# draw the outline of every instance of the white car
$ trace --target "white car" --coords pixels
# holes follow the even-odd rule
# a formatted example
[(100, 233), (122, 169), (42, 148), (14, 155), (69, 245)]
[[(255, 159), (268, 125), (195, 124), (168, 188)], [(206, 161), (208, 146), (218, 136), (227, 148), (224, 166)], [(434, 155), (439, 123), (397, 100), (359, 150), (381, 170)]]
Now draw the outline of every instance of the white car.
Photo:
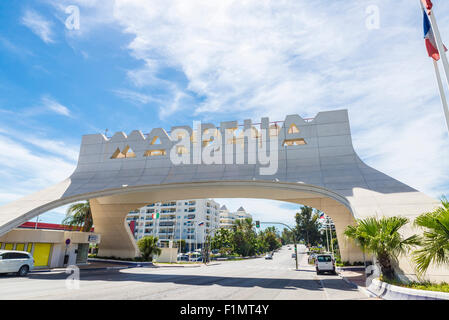
[(0, 273), (16, 273), (20, 276), (26, 276), (29, 271), (33, 270), (34, 266), (34, 260), (31, 254), (27, 252), (23, 251), (18, 251), (0, 250)]
[(315, 262), (316, 272), (318, 275), (324, 272), (331, 272), (332, 274), (336, 274), (335, 261), (332, 256), (333, 255), (327, 254), (317, 254), (315, 258)]
[(265, 255), (265, 259), (273, 259), (273, 258), (272, 254), (268, 253)]

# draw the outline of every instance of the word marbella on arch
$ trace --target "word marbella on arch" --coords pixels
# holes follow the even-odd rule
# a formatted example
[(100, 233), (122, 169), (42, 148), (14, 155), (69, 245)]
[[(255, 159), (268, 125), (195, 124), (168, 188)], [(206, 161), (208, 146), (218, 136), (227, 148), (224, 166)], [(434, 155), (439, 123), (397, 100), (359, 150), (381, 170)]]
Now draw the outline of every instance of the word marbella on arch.
[(269, 122), (269, 118), (262, 118), (260, 123), (253, 124), (251, 120), (245, 120), (241, 126), (237, 121), (221, 122), (219, 127), (209, 123), (194, 122), (194, 128), (187, 126), (173, 126), (169, 134), (162, 128), (153, 128), (149, 134), (145, 135), (139, 130), (132, 131), (128, 136), (122, 132), (116, 132), (106, 143), (109, 147), (105, 149), (110, 153), (109, 158), (114, 159), (169, 156), (171, 151), (179, 155), (195, 153), (195, 149), (204, 149), (209, 148), (212, 152), (235, 147), (237, 153), (240, 149), (246, 152), (251, 151), (251, 147), (260, 148), (263, 144), (273, 140), (277, 142), (276, 147), (293, 147), (307, 144), (302, 132), (311, 125), (298, 115), (288, 115), (284, 122)]

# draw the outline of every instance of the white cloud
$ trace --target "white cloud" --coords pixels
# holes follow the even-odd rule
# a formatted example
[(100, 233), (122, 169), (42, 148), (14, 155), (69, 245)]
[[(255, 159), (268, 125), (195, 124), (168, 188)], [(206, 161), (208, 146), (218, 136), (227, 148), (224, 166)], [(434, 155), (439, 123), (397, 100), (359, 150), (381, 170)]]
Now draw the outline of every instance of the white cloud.
[(155, 99), (148, 95), (142, 94), (141, 93), (130, 90), (124, 89), (119, 89), (111, 91), (119, 97), (132, 103), (139, 104), (147, 104), (152, 101), (157, 101), (159, 100)]
[(53, 43), (54, 41), (53, 37), (52, 24), (51, 22), (47, 20), (41, 15), (37, 12), (31, 9), (27, 9), (21, 19), (21, 23), (30, 29), (34, 33), (38, 36), (46, 43)]
[(13, 193), (10, 182), (14, 182), (12, 185), (19, 186), (20, 190), (27, 189), (36, 191), (40, 189), (61, 181), (69, 176), (73, 171), (75, 167), (75, 163), (48, 154), (45, 149), (31, 149), (3, 135), (0, 135), (0, 149), (5, 151), (0, 154), (0, 173), (3, 183), (1, 187), (9, 193)]
[[(67, 160), (63, 158), (49, 154), (47, 144), (53, 141), (39, 141), (36, 137), (30, 140), (36, 147), (30, 148), (14, 139), (7, 137), (3, 134), (0, 134), (0, 149), (5, 151), (0, 154), (0, 181), (2, 182), (0, 186), (0, 205), (17, 200), (25, 196), (46, 188), (59, 182), (65, 179), (71, 175), (75, 168), (76, 162)], [(39, 221), (44, 221), (56, 223), (60, 223), (64, 217), (66, 207), (62, 207), (53, 210), (42, 215)], [(59, 144), (61, 154), (65, 144)], [(71, 151), (68, 147), (66, 150)]]
[[(110, 24), (131, 36), (128, 48), (131, 56), (142, 61), (142, 67), (129, 70), (127, 74), (132, 85), (139, 89), (138, 96), (132, 90), (116, 93), (137, 103), (147, 103), (149, 95), (145, 90), (164, 88), (171, 97), (159, 111), (159, 117), (164, 118), (182, 109), (193, 94), (202, 100), (192, 109), (199, 118), (221, 117), (258, 120), (261, 116), (268, 116), (273, 120), (283, 120), (286, 114), (298, 113), (308, 118), (321, 111), (348, 108), (355, 147), (363, 160), (374, 167), (433, 196), (449, 192), (449, 142), (433, 73), (431, 60), (427, 57), (422, 36), (422, 17), (418, 3), (411, 5), (409, 0), (375, 0), (368, 3), (361, 1), (268, 1), (252, 0), (243, 2), (231, 1), (210, 2), (197, 0), (157, 1), (122, 0), (89, 2), (77, 0), (76, 4), (82, 6), (81, 34), (86, 34), (101, 24)], [(366, 5), (379, 5), (381, 22), (380, 30), (365, 29)], [(437, 6), (441, 33), (449, 37), (449, 3), (442, 2)], [(185, 76), (185, 87), (161, 75), (165, 69), (173, 69)], [(254, 211), (263, 214), (265, 205), (254, 205)], [(257, 204), (269, 203), (258, 199)]]
[[(300, 206), (295, 204), (272, 200), (258, 199), (221, 199), (215, 199), (221, 206), (225, 204), (230, 212), (235, 212), (241, 206), (243, 206), (246, 212), (251, 214), (254, 221), (257, 220), (265, 222), (281, 222), (291, 226), (295, 226), (295, 219), (294, 219), (296, 212), (300, 212)], [(283, 229), (283, 226), (277, 226), (282, 229)]]
[[(16, 200), (22, 197), (43, 189), (55, 184), (70, 176), (74, 170), (76, 165), (76, 161), (69, 161), (63, 158), (48, 154), (45, 144), (52, 141), (39, 142), (35, 139), (34, 143), (42, 148), (30, 148), (4, 135), (0, 135), (0, 149), (5, 151), (0, 154), (0, 180), (2, 183), (0, 186), (0, 205)], [(54, 209), (43, 217), (51, 217), (51, 222), (58, 222), (62, 220), (65, 211), (65, 207)]]
[[(405, 0), (394, 2), (380, 0), (376, 2), (380, 9), (381, 30), (369, 30), (365, 28), (365, 11), (367, 4), (360, 2), (298, 1), (294, 2), (276, 1), (223, 1), (219, 4), (200, 1), (132, 1), (116, 0), (114, 8), (115, 18), (124, 31), (134, 36), (128, 47), (133, 57), (144, 60), (145, 64), (140, 70), (133, 70), (129, 76), (139, 88), (154, 86), (158, 79), (156, 75), (163, 68), (172, 67), (183, 72), (188, 81), (187, 89), (204, 98), (195, 110), (198, 117), (209, 117), (218, 114), (257, 119), (262, 116), (270, 116), (272, 120), (282, 120), (286, 114), (296, 113), (310, 117), (320, 111), (345, 108), (349, 109), (356, 149), (362, 157), (375, 167), (430, 194), (437, 195), (448, 188), (449, 168), (442, 159), (447, 159), (448, 140), (432, 72), (431, 61), (427, 58), (422, 38), (420, 6), (412, 6)], [(449, 6), (441, 4), (440, 10), (449, 9)], [(180, 107), (173, 103), (174, 111)]]
[(42, 101), (44, 108), (56, 113), (64, 116), (71, 117), (71, 114), (69, 109), (65, 106), (56, 101), (55, 99), (49, 96), (44, 96), (43, 98), (42, 96)]

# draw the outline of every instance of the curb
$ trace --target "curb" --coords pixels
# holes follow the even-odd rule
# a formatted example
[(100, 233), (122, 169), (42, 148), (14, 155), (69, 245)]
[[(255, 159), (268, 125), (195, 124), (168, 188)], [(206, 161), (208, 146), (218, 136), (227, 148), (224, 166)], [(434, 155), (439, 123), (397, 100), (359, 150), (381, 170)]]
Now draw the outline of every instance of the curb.
[(114, 260), (106, 259), (92, 258), (88, 258), (88, 261), (91, 262), (95, 262), (110, 263), (124, 265), (138, 267), (152, 267), (155, 265), (151, 262), (140, 262), (128, 261)]
[(172, 265), (159, 265), (158, 266), (157, 261), (156, 264), (153, 266), (157, 268), (162, 268), (166, 267), (171, 268), (193, 268), (197, 267), (210, 266), (219, 265), (222, 263), (215, 263), (203, 264), (205, 263), (198, 264), (194, 264)]
[(158, 265), (157, 263), (153, 266), (156, 268), (195, 268), (203, 266), (201, 264), (187, 265)]
[[(88, 268), (79, 268), (80, 272), (100, 271), (117, 270), (128, 269), (138, 267), (136, 266), (125, 266), (121, 267), (108, 267)], [(55, 269), (50, 269), (36, 270), (30, 271), (29, 274), (35, 274), (53, 272), (64, 272), (68, 269), (64, 268), (53, 268)]]
[(435, 291), (414, 289), (392, 285), (381, 281), (378, 279), (373, 279), (368, 289), (371, 293), (376, 295), (378, 297), (387, 300), (449, 300), (449, 293)]

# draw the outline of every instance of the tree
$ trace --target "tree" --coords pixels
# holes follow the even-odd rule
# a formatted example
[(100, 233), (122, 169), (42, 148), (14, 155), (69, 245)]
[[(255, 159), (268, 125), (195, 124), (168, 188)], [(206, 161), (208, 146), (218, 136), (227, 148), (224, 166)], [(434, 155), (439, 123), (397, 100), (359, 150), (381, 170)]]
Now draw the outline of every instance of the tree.
[(156, 237), (150, 236), (146, 236), (138, 240), (137, 245), (141, 253), (142, 257), (145, 261), (152, 261), (153, 259), (153, 255), (158, 255), (161, 253), (161, 249), (157, 246), (158, 238)]
[(93, 221), (92, 214), (89, 201), (85, 201), (87, 202), (73, 204), (67, 209), (66, 216), (61, 223), (64, 225), (81, 227), (81, 231), (86, 232), (90, 232), (93, 225)]
[(284, 228), (282, 232), (281, 239), (283, 245), (287, 244), (291, 244), (294, 243), (294, 235), (293, 231), (291, 231), (286, 228)]
[(393, 261), (397, 261), (398, 256), (407, 252), (412, 246), (416, 246), (420, 243), (418, 235), (413, 235), (407, 238), (403, 238), (399, 231), (403, 226), (407, 224), (409, 220), (404, 217), (384, 217), (379, 219), (374, 217), (370, 217), (362, 220), (357, 220), (357, 226), (349, 226), (345, 229), (344, 234), (358, 243), (363, 251), (375, 254), (380, 265), (382, 275), (387, 279), (395, 279), (395, 273), (393, 265)]
[(247, 256), (254, 255), (256, 252), (257, 239), (256, 238), (255, 226), (251, 218), (247, 218), (243, 220), (237, 220), (233, 227), (232, 238), (233, 252), (234, 252), (243, 256)]
[(268, 227), (265, 231), (263, 235), (264, 237), (264, 241), (267, 245), (268, 247), (268, 251), (272, 251), (280, 247), (280, 243), (275, 227)]
[(176, 242), (181, 253), (183, 250), (186, 246), (186, 240), (182, 239), (178, 240)]
[(296, 223), (295, 234), (296, 232), (297, 239), (301, 239), (305, 241), (306, 245), (310, 244), (313, 246), (319, 244), (321, 241), (321, 235), (320, 230), (319, 232), (320, 227), (318, 219), (319, 219), (318, 215), (314, 212), (313, 208), (307, 206), (303, 206), (300, 213), (296, 213), (295, 217)]
[(439, 266), (445, 264), (449, 264), (449, 201), (443, 196), (441, 200), (442, 206), (431, 212), (425, 213), (416, 218), (414, 223), (415, 225), (425, 229), (422, 239), (422, 248), (421, 248), (413, 253), (413, 259), (416, 265), (416, 270), (419, 275), (423, 275), (429, 267), (432, 262)]
[(220, 250), (227, 249), (232, 250), (231, 235), (231, 231), (222, 227), (215, 232), (214, 236), (211, 241), (211, 248), (213, 249)]

